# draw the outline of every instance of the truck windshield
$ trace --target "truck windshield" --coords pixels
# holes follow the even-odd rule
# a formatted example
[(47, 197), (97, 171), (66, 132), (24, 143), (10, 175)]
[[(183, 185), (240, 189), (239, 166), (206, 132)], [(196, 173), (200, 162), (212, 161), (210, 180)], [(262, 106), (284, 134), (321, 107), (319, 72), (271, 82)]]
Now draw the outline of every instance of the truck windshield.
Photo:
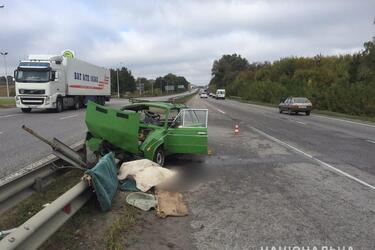
[(39, 83), (45, 82), (49, 82), (50, 80), (50, 71), (45, 71), (27, 70), (18, 70), (17, 74), (16, 75), (16, 81), (19, 82), (41, 82)]

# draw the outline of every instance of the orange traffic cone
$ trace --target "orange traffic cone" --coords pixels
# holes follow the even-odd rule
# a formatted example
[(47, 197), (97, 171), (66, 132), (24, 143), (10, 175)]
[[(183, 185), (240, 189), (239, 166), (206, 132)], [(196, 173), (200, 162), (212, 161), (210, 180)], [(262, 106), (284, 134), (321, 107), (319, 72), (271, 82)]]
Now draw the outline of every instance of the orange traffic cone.
[(235, 135), (239, 135), (240, 131), (239, 125), (235, 125), (235, 127), (234, 131)]

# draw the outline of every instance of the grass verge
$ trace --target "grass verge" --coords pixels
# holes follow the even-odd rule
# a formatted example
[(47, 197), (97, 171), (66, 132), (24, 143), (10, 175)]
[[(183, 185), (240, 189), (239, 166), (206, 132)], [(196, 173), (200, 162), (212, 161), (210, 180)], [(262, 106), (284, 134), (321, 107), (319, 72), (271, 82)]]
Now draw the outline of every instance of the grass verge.
[(13, 98), (0, 98), (0, 108), (4, 108), (15, 107), (15, 99)]

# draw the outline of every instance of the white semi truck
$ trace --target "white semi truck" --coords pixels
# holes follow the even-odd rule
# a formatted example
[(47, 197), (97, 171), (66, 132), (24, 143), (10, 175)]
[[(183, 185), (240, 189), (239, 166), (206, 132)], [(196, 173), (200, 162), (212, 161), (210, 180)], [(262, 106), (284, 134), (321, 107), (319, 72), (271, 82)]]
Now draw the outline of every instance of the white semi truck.
[(28, 60), (21, 61), (15, 71), (16, 101), (16, 106), (24, 112), (28, 113), (33, 109), (53, 109), (57, 112), (61, 112), (66, 108), (73, 108), (78, 109), (84, 106), (89, 99), (103, 105), (109, 100), (111, 84), (110, 79), (110, 71), (102, 67), (96, 66), (73, 57), (73, 55), (68, 53), (68, 55), (30, 55)]

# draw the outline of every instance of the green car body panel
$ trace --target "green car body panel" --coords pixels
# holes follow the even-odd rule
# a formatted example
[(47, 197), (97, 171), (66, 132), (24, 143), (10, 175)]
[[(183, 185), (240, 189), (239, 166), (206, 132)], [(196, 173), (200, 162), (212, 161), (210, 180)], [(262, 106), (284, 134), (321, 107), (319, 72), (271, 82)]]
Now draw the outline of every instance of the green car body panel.
[[(90, 101), (87, 106), (87, 110), (85, 120), (89, 133), (86, 143), (88, 148), (94, 152), (98, 152), (101, 148), (103, 142), (109, 143), (119, 149), (128, 154), (142, 156), (153, 161), (156, 150), (161, 146), (166, 155), (186, 153), (191, 154), (207, 154), (208, 149), (207, 128), (207, 112), (205, 125), (197, 122), (189, 127), (184, 127), (180, 124), (177, 124), (168, 119), (172, 111), (177, 114), (179, 111), (188, 109), (187, 105), (161, 102), (147, 102), (131, 104), (119, 109), (101, 106)], [(142, 121), (140, 112), (154, 108), (160, 110), (165, 117), (158, 121), (157, 125), (146, 123)], [(142, 142), (139, 139), (139, 134), (147, 129), (148, 133)]]

